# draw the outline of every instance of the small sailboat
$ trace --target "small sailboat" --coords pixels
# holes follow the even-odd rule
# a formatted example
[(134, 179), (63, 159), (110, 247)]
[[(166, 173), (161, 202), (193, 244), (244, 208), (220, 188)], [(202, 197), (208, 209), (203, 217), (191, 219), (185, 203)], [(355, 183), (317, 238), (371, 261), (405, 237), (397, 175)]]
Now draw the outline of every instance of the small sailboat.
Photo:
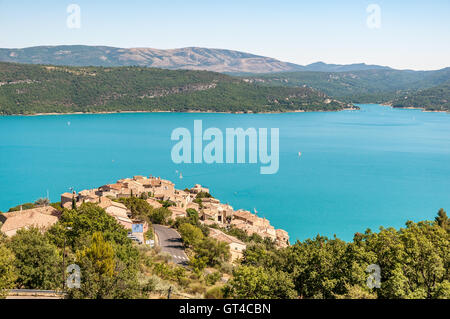
[(298, 157), (301, 157), (302, 153), (300, 152), (298, 152)]
[(182, 173), (180, 171), (179, 178), (182, 179), (183, 178)]
[(255, 207), (254, 210), (255, 215), (257, 215), (258, 212), (257, 211)]

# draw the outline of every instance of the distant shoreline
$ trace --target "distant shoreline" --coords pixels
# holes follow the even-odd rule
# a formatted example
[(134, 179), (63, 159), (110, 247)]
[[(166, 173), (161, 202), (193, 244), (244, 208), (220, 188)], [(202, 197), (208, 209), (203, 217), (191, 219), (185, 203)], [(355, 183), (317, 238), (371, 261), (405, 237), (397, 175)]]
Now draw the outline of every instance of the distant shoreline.
[[(0, 114), (0, 116), (23, 116), (25, 117), (42, 116), (75, 115), (79, 115), (106, 114), (116, 114), (151, 113), (190, 113), (213, 114), (267, 114), (300, 113), (328, 112), (352, 111), (359, 110), (358, 106), (357, 108), (344, 108), (340, 110), (319, 110), (315, 111), (295, 110), (276, 112), (277, 111), (265, 112), (256, 112), (250, 111), (246, 112), (242, 111), (234, 112), (224, 112), (208, 110), (206, 111), (191, 110), (185, 111), (165, 111), (161, 110), (147, 111), (133, 111), (129, 110), (123, 111), (111, 111), (89, 112), (68, 112), (58, 113), (54, 112), (46, 113), (24, 114)], [(389, 107), (393, 109), (408, 110), (420, 110), (427, 113), (445, 113), (450, 114), (450, 111), (428, 110), (422, 107), (394, 107), (390, 104), (384, 103), (358, 103), (361, 104), (374, 104)]]
[(414, 110), (422, 110), (422, 112), (433, 113), (449, 113), (450, 115), (450, 111), (446, 111), (432, 110), (427, 110), (423, 107), (395, 107), (391, 105), (393, 104), (387, 104), (381, 103), (380, 105), (391, 107), (391, 108), (396, 109)]
[(234, 112), (222, 112), (209, 110), (205, 111), (190, 110), (186, 111), (164, 111), (160, 110), (150, 111), (112, 111), (90, 112), (70, 112), (58, 113), (54, 112), (48, 113), (22, 114), (0, 114), (0, 116), (22, 116), (26, 117), (39, 116), (44, 116), (67, 115), (80, 115), (87, 114), (85, 115), (94, 114), (121, 114), (144, 113), (191, 113), (214, 114), (272, 114), (295, 113), (303, 113), (310, 112), (308, 113), (317, 112), (336, 112), (350, 110), (359, 110), (359, 108), (342, 108), (344, 109), (334, 111), (330, 110), (304, 111), (306, 110), (296, 110), (281, 112), (256, 112), (250, 111), (246, 112), (242, 111)]

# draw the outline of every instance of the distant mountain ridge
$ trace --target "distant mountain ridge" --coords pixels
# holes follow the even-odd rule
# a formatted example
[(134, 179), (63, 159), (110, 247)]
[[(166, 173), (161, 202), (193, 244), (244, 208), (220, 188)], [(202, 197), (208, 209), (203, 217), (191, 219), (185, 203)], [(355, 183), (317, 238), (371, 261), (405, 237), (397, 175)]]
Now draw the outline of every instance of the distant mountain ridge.
[(43, 64), (75, 66), (102, 66), (106, 67), (121, 66), (136, 66), (175, 69), (203, 70), (224, 73), (265, 73), (307, 71), (332, 72), (359, 71), (373, 69), (392, 69), (388, 67), (376, 65), (367, 65), (363, 63), (345, 65), (329, 64), (318, 62), (304, 66), (292, 63), (284, 62), (271, 58), (233, 50), (192, 47), (164, 50), (149, 48), (120, 48), (104, 46), (64, 45), (62, 46), (41, 46), (18, 49), (0, 49), (0, 62), (35, 64)]
[(374, 65), (368, 65), (364, 63), (358, 63), (345, 65), (337, 64), (329, 64), (322, 62), (316, 62), (305, 66), (304, 71), (327, 72), (350, 72), (354, 71), (375, 70), (392, 70), (392, 68), (386, 66)]

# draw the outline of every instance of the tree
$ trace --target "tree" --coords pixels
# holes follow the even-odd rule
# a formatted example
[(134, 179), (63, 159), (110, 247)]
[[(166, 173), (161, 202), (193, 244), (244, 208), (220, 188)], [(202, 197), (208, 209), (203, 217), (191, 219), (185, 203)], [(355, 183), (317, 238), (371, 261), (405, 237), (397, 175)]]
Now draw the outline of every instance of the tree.
[(137, 278), (137, 270), (135, 266), (131, 265), (127, 265), (117, 257), (118, 251), (114, 249), (114, 244), (106, 241), (100, 232), (95, 232), (92, 236), (90, 245), (81, 250), (77, 251), (76, 263), (81, 267), (81, 287), (70, 289), (68, 293), (69, 298), (105, 299), (116, 298), (134, 298), (138, 296), (140, 287)]
[(140, 194), (139, 198), (145, 200), (149, 198), (147, 197), (149, 197), (147, 193), (141, 193), (141, 196)]
[(197, 199), (206, 198), (212, 198), (212, 195), (210, 193), (206, 192), (200, 192), (198, 193), (197, 193), (196, 197)]
[[(402, 277), (407, 277), (407, 284), (404, 285), (405, 298), (434, 298), (438, 290), (443, 289), (439, 285), (444, 282), (450, 280), (449, 268), (450, 266), (450, 256), (449, 258), (450, 246), (449, 235), (445, 229), (433, 224), (429, 222), (418, 222), (420, 223), (407, 222), (406, 228), (400, 229), (399, 236), (403, 244), (405, 253), (400, 265), (397, 266), (398, 271)], [(450, 294), (446, 296), (450, 299)]]
[(17, 272), (15, 266), (14, 267), (15, 261), (15, 257), (12, 251), (6, 247), (6, 244), (0, 242), (0, 299), (5, 297), (7, 290), (13, 288), (17, 277)]
[(242, 265), (253, 266), (262, 266), (266, 268), (269, 268), (275, 265), (274, 264), (281, 251), (280, 252), (266, 249), (266, 247), (262, 244), (249, 244), (243, 253), (243, 259), (241, 262)]
[(181, 235), (183, 242), (188, 246), (194, 246), (200, 242), (204, 237), (202, 232), (201, 229), (188, 223), (182, 223), (178, 229)]
[(367, 277), (365, 270), (368, 265), (374, 262), (375, 257), (360, 247), (353, 244), (348, 244), (336, 238), (330, 240), (326, 237), (318, 236), (313, 239), (308, 239), (303, 242), (299, 242), (287, 248), (277, 249), (269, 242), (254, 243), (247, 245), (241, 264), (246, 266), (261, 267), (267, 270), (272, 269), (289, 274), (294, 284), (298, 295), (304, 298), (335, 298), (347, 294), (350, 287), (356, 286), (361, 287), (361, 293), (371, 293), (365, 284)]
[(172, 201), (168, 200), (160, 200), (158, 201), (161, 205), (162, 203), (162, 207), (167, 208), (171, 207), (172, 206), (176, 206), (176, 203)]
[(75, 196), (72, 196), (72, 210), (76, 210), (77, 208)]
[(143, 219), (148, 222), (149, 221), (150, 221), (153, 208), (146, 200), (139, 198), (135, 197), (131, 197), (129, 198), (121, 198), (120, 197), (119, 202), (123, 203), (130, 211), (133, 218), (138, 218)]
[(208, 285), (215, 285), (217, 281), (221, 279), (222, 278), (222, 274), (218, 271), (217, 271), (210, 273), (205, 276), (205, 280)]
[(233, 277), (224, 288), (225, 296), (227, 297), (251, 299), (288, 299), (297, 297), (294, 289), (294, 285), (291, 277), (285, 273), (272, 268), (268, 269), (264, 269), (263, 267), (245, 266), (241, 266), (233, 271)]
[(190, 259), (189, 263), (193, 269), (193, 271), (198, 275), (196, 276), (200, 277), (204, 269), (206, 268), (208, 259), (207, 257), (195, 257), (195, 256)]
[(207, 265), (212, 267), (216, 265), (220, 265), (221, 263), (230, 260), (230, 255), (229, 246), (224, 242), (217, 241), (216, 239), (207, 237), (198, 243), (194, 246), (194, 250), (197, 258), (206, 257), (207, 261)]
[(436, 222), (439, 226), (448, 231), (450, 231), (450, 225), (446, 212), (442, 207), (438, 212), (438, 216), (435, 219)]
[(39, 207), (46, 206), (48, 206), (50, 204), (50, 200), (47, 198), (38, 198), (40, 199), (36, 200), (34, 204)]
[(62, 259), (56, 246), (50, 242), (38, 228), (32, 227), (31, 228), (18, 230), (16, 235), (14, 235), (9, 243), (9, 247), (13, 252), (15, 256), (15, 264), (18, 274), (17, 285), (22, 288), (33, 289), (54, 289), (62, 286), (61, 273), (61, 269)]
[[(95, 203), (84, 203), (76, 210), (64, 210), (59, 222), (50, 228), (46, 234), (49, 239), (62, 249), (66, 237), (68, 248), (75, 252), (76, 257), (74, 261), (81, 267), (82, 287), (78, 289), (69, 289), (69, 298), (134, 298), (139, 295), (139, 285), (137, 279), (139, 268), (139, 252), (127, 236), (127, 230)], [(110, 276), (112, 268), (114, 274)]]
[(153, 211), (150, 217), (151, 222), (155, 224), (160, 224), (164, 225), (167, 224), (169, 218), (172, 214), (170, 210), (164, 207), (161, 207), (154, 210)]
[(81, 260), (86, 257), (93, 266), (96, 273), (100, 276), (105, 276), (110, 277), (114, 274), (115, 262), (114, 250), (111, 244), (104, 241), (103, 236), (101, 232), (95, 232), (92, 237), (92, 242), (91, 246), (86, 248), (78, 253), (77, 259)]
[(191, 208), (187, 208), (186, 211), (187, 216), (189, 219), (192, 225), (198, 225), (199, 223), (199, 217), (198, 213), (195, 209)]
[(358, 236), (355, 243), (367, 253), (375, 257), (370, 263), (378, 264), (381, 270), (381, 288), (375, 290), (378, 297), (388, 299), (397, 298), (442, 298), (448, 291), (445, 287), (450, 278), (448, 270), (450, 266), (450, 259), (448, 253), (450, 249), (449, 233), (436, 223), (426, 221), (417, 223), (408, 221), (405, 228), (398, 230), (391, 228), (386, 229), (381, 228), (379, 233), (374, 233), (367, 231), (365, 235)]
[(351, 286), (346, 284), (346, 288), (347, 292), (345, 294), (341, 295), (336, 295), (337, 300), (338, 299), (376, 299), (377, 297), (376, 293), (367, 291), (368, 290), (359, 285), (355, 285)]
[[(67, 239), (67, 244), (71, 247), (73, 251), (79, 250), (90, 242), (92, 235), (96, 232), (101, 232), (106, 241), (113, 242), (120, 245), (131, 245), (131, 241), (127, 237), (127, 231), (122, 225), (118, 224), (114, 217), (107, 214), (104, 210), (94, 203), (84, 203), (76, 210), (65, 210), (62, 215), (60, 221), (49, 229), (48, 236), (62, 249), (65, 235)], [(64, 230), (69, 227), (71, 230)]]

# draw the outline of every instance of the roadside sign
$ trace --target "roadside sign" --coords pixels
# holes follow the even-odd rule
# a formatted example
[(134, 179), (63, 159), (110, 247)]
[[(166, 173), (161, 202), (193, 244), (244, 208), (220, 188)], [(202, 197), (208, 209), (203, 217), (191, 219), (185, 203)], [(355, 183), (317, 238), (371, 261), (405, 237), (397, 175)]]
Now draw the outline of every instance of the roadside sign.
[(132, 233), (143, 233), (143, 224), (133, 224), (132, 227)]

